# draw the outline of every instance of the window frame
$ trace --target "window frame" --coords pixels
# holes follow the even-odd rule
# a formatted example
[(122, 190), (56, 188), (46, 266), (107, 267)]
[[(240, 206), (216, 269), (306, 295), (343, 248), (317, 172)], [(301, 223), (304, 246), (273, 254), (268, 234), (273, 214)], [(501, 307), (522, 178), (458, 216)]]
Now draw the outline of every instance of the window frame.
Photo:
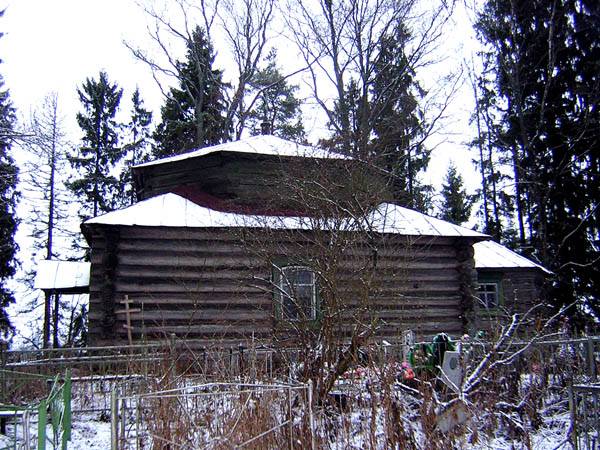
[[(477, 292), (477, 296), (479, 301), (479, 306), (487, 311), (494, 310), (498, 309), (501, 305), (501, 296), (499, 283), (495, 281), (483, 281), (478, 282)], [(494, 303), (490, 306), (488, 299), (488, 296), (493, 294), (494, 299)], [(486, 287), (493, 287), (493, 291), (481, 291), (481, 289)]]
[[(275, 290), (274, 294), (276, 310), (276, 316), (278, 320), (295, 323), (304, 322), (315, 322), (318, 318), (318, 303), (317, 280), (317, 274), (308, 266), (300, 264), (286, 264), (284, 265), (274, 264), (274, 278)], [(299, 309), (299, 313), (302, 311), (301, 317), (291, 317), (286, 314), (285, 298), (294, 299), (287, 292), (288, 288), (296, 289), (296, 285), (290, 286), (286, 272), (292, 270), (297, 271), (302, 270), (308, 272), (311, 277), (311, 283), (301, 283), (297, 284), (299, 287), (310, 286), (310, 301), (309, 308), (310, 314), (306, 314), (306, 310)]]

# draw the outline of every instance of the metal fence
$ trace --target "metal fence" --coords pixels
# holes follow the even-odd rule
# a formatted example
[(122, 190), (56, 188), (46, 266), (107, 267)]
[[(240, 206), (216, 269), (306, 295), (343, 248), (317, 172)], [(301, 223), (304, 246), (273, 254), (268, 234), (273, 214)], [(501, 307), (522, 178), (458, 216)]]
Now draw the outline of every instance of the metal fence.
[[(253, 411), (252, 405), (261, 405), (269, 400), (279, 404), (279, 417), (264, 417), (265, 425), (260, 431), (243, 428), (244, 420), (234, 427), (239, 433), (234, 441), (237, 446), (244, 444), (242, 436), (249, 439), (268, 431), (266, 435), (247, 444), (248, 448), (268, 448), (272, 439), (272, 448), (287, 448), (289, 442), (280, 425), (287, 420), (286, 411), (291, 410), (294, 415), (293, 431), (297, 437), (303, 436), (305, 449), (311, 445), (299, 427), (309, 427), (308, 415), (299, 412), (296, 404), (307, 405), (308, 391), (293, 388), (293, 408), (285, 410), (286, 391), (269, 389), (264, 386), (282, 386), (274, 380), (294, 380), (293, 369), (301, 366), (302, 353), (300, 349), (278, 349), (255, 346), (224, 348), (193, 347), (184, 342), (168, 341), (160, 345), (156, 344), (114, 348), (59, 349), (3, 352), (4, 369), (0, 371), (0, 389), (3, 403), (36, 402), (48, 395), (48, 379), (67, 368), (72, 368), (72, 414), (95, 412), (116, 423), (115, 434), (119, 448), (146, 448), (150, 440), (168, 439), (169, 433), (182, 433), (185, 429), (171, 430), (163, 423), (149, 421), (156, 411), (163, 413), (176, 405), (184, 405), (190, 416), (202, 424), (210, 419), (208, 404), (217, 405), (219, 401), (233, 408), (235, 398), (238, 417), (243, 417)], [(534, 373), (549, 380), (553, 386), (561, 386), (560, 396), (565, 399), (568, 386), (573, 386), (571, 393), (573, 445), (578, 445), (580, 449), (599, 448), (597, 423), (598, 399), (597, 387), (587, 388), (597, 380), (600, 363), (600, 336), (571, 339), (558, 338), (533, 341), (513, 341), (498, 351), (508, 353), (526, 350), (507, 369), (522, 373)], [(382, 366), (391, 361), (403, 361), (406, 357), (406, 345), (385, 344), (364, 349), (371, 361)], [(19, 432), (23, 437), (31, 432), (24, 428), (33, 415), (37, 420), (37, 412), (25, 414), (26, 409), (3, 413), (8, 421), (24, 425)], [(485, 342), (462, 342), (464, 352), (475, 361), (490, 350), (490, 344)], [(236, 386), (263, 386), (255, 392), (220, 392), (215, 386), (226, 386), (211, 381), (237, 380)], [(213, 436), (212, 448), (224, 448), (223, 435), (205, 425), (205, 436)], [(179, 390), (179, 394), (163, 397), (171, 388)], [(317, 420), (317, 441), (321, 433)]]
[(575, 450), (596, 450), (600, 448), (600, 385), (574, 385), (569, 388), (569, 403), (572, 423), (571, 440), (573, 446)]
[(289, 449), (300, 448), (316, 450), (314, 427), (312, 384), (287, 385), (283, 384), (206, 383), (131, 395), (122, 395), (116, 386), (111, 396), (111, 449), (169, 448), (244, 449)]
[[(49, 390), (37, 401), (26, 403), (11, 404), (3, 403), (0, 408), (0, 430), (2, 434), (11, 436), (10, 443), (1, 450), (32, 449), (45, 450), (49, 445), (53, 449), (59, 449), (66, 450), (71, 437), (72, 414), (71, 409), (71, 376), (68, 369), (63, 376), (57, 375), (53, 378), (25, 373), (20, 374), (23, 384), (34, 380), (39, 382)], [(32, 434), (32, 430), (34, 423), (37, 428), (37, 432)], [(7, 433), (8, 425), (10, 420), (11, 433)], [(3, 375), (3, 384), (8, 380)]]

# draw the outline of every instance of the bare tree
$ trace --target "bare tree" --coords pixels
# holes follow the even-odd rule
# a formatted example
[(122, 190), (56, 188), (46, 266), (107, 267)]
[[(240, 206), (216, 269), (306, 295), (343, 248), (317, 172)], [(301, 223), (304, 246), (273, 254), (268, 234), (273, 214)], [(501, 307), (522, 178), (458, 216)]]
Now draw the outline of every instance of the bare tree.
[[(375, 238), (367, 218), (370, 206), (377, 203), (380, 193), (350, 161), (343, 161), (332, 170), (331, 166), (315, 161), (313, 167), (298, 168), (287, 174), (282, 174), (271, 202), (302, 212), (302, 217), (254, 217), (243, 223), (241, 239), (246, 250), (260, 258), (270, 269), (271, 275), (264, 277), (256, 276), (253, 283), (274, 297), (273, 321), (275, 325), (274, 342), (282, 350), (281, 354), (286, 360), (289, 356), (284, 347), (298, 348), (302, 379), (315, 379), (317, 392), (322, 396), (329, 392), (335, 382), (356, 358), (358, 352), (373, 336), (376, 330), (376, 322), (369, 307), (369, 301), (377, 290), (378, 282), (374, 274), (377, 263)], [(351, 190), (341, 182), (331, 182), (335, 180), (355, 180)], [(353, 256), (349, 262), (348, 255), (350, 251)]]
[[(30, 133), (23, 145), (30, 157), (26, 165), (25, 193), (32, 203), (32, 217), (29, 221), (33, 227), (34, 249), (43, 253), (43, 258), (49, 260), (55, 258), (59, 255), (55, 242), (57, 235), (67, 233), (63, 223), (67, 216), (66, 206), (67, 196), (63, 176), (66, 163), (66, 138), (59, 109), (59, 101), (56, 92), (46, 97), (41, 107), (32, 113), (30, 124)], [(54, 344), (58, 346), (59, 296), (45, 292), (42, 346), (49, 347), (51, 322), (54, 330), (53, 337)], [(51, 319), (52, 309), (54, 313)]]
[[(319, 0), (312, 3), (293, 1), (288, 2), (288, 7), (292, 13), (287, 16), (287, 27), (308, 67), (312, 96), (325, 113), (332, 129), (341, 139), (341, 147), (346, 152), (364, 156), (377, 121), (395, 99), (387, 96), (403, 83), (404, 78), (433, 62), (432, 52), (442, 34), (443, 26), (450, 16), (451, 8), (444, 1), (429, 14), (419, 14), (417, 0), (390, 1), (386, 0), (346, 0), (338, 2)], [(395, 71), (393, 77), (386, 77), (385, 84), (375, 91), (377, 64), (381, 62), (382, 48), (387, 38), (404, 29), (403, 40), (404, 64)], [(432, 115), (426, 135), (431, 131), (447, 105), (445, 100), (437, 112)], [(359, 105), (352, 105), (351, 81), (358, 91)], [(352, 123), (352, 111), (355, 107), (359, 117), (358, 126)]]

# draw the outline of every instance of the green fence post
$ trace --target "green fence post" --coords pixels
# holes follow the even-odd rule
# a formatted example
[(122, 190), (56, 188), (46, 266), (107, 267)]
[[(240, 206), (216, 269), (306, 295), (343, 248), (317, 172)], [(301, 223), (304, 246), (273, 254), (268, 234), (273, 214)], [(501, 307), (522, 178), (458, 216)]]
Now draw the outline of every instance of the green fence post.
[(71, 373), (70, 369), (67, 369), (63, 386), (63, 400), (64, 408), (62, 426), (63, 430), (62, 437), (62, 449), (65, 450), (67, 449), (67, 442), (71, 440), (71, 424), (72, 420), (71, 399)]
[(46, 434), (47, 412), (47, 403), (45, 399), (40, 401), (38, 409), (38, 444), (37, 446), (38, 450), (45, 450), (46, 446)]

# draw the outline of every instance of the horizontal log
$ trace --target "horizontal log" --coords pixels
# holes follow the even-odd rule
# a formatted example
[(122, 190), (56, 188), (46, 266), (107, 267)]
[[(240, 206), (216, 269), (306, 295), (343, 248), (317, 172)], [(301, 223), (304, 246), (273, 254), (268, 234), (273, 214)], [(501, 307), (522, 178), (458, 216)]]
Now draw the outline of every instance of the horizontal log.
[[(174, 239), (150, 239), (128, 238), (119, 240), (119, 250), (126, 250), (164, 252), (176, 252), (205, 251), (213, 254), (220, 253), (230, 254), (237, 252), (243, 254), (248, 252), (253, 253), (253, 247), (251, 243), (240, 241), (220, 241), (216, 235), (214, 239), (200, 240), (195, 241)], [(452, 246), (445, 245), (419, 246), (411, 246), (390, 244), (390, 245), (383, 244), (377, 248), (378, 258), (411, 258), (456, 258), (456, 249)], [(371, 247), (352, 245), (346, 249), (343, 254), (349, 257), (372, 257), (373, 251)], [(100, 244), (97, 248), (104, 248)]]
[(147, 293), (145, 294), (161, 295), (164, 293), (182, 293), (193, 294), (204, 293), (223, 292), (240, 294), (241, 293), (263, 292), (262, 290), (253, 287), (247, 286), (229, 284), (187, 283), (162, 283), (158, 284), (138, 283), (127, 283), (116, 280), (115, 285), (116, 295), (130, 295)]
[[(143, 333), (162, 334), (167, 337), (172, 333), (179, 335), (198, 335), (202, 334), (215, 336), (215, 337), (227, 335), (244, 335), (251, 336), (253, 332), (256, 335), (265, 335), (272, 334), (273, 328), (269, 326), (260, 326), (246, 325), (242, 326), (234, 325), (167, 325), (162, 326), (152, 325), (142, 327), (136, 327), (134, 331), (137, 333)], [(121, 330), (117, 329), (117, 334), (126, 333), (126, 330)]]
[(231, 307), (233, 306), (242, 307), (255, 305), (272, 304), (272, 296), (267, 294), (259, 293), (247, 293), (243, 295), (224, 292), (214, 292), (212, 293), (194, 295), (190, 295), (186, 293), (173, 293), (166, 295), (138, 295), (130, 296), (130, 304), (135, 305), (144, 305), (144, 307), (155, 305), (159, 307), (162, 305), (180, 305), (183, 307), (188, 307), (192, 305), (199, 308), (204, 307), (209, 307), (212, 305), (223, 305)]
[[(189, 323), (201, 321), (218, 321), (225, 322), (256, 321), (269, 319), (271, 316), (271, 311), (246, 311), (242, 312), (234, 310), (220, 309), (218, 310), (159, 310), (131, 312), (130, 317), (132, 321), (140, 321), (181, 320), (188, 321)], [(120, 320), (124, 320), (126, 316), (125, 310), (116, 312)], [(89, 317), (101, 317), (101, 314), (94, 316)]]
[[(204, 241), (208, 240), (240, 242), (240, 236), (246, 236), (248, 245), (251, 249), (253, 245), (269, 244), (278, 246), (289, 243), (296, 244), (300, 243), (331, 242), (331, 237), (327, 232), (304, 230), (296, 230), (260, 229), (255, 232), (251, 230), (238, 230), (234, 227), (197, 228), (187, 227), (157, 227), (119, 226), (120, 240), (135, 239), (172, 240), (184, 241), (197, 240)], [(426, 249), (439, 246), (454, 246), (457, 238), (451, 237), (429, 236), (409, 236), (393, 234), (377, 234), (370, 236), (365, 233), (345, 232), (338, 230), (334, 230), (338, 236), (348, 241), (346, 246), (365, 244), (371, 245), (374, 237), (378, 237), (376, 243), (380, 239), (383, 247), (395, 245), (408, 246), (414, 249)], [(102, 245), (101, 238), (97, 244)]]

